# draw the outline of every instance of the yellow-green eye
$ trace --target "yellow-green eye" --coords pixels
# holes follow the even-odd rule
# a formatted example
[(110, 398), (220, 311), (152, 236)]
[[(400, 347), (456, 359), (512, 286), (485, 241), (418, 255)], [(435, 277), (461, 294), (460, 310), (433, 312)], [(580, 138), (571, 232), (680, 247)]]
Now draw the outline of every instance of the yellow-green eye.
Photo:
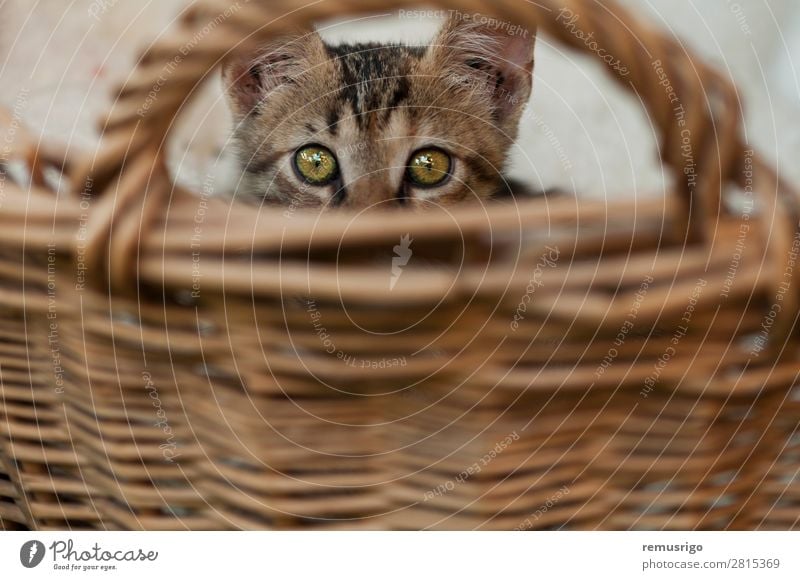
[(338, 164), (335, 157), (331, 151), (321, 146), (315, 145), (310, 145), (302, 148), (297, 151), (294, 159), (295, 166), (300, 176), (306, 181), (311, 184), (320, 186), (328, 184), (338, 176)]
[(414, 184), (424, 187), (432, 187), (440, 185), (449, 177), (451, 168), (451, 157), (442, 150), (433, 148), (421, 149), (412, 154), (407, 171), (407, 176)]

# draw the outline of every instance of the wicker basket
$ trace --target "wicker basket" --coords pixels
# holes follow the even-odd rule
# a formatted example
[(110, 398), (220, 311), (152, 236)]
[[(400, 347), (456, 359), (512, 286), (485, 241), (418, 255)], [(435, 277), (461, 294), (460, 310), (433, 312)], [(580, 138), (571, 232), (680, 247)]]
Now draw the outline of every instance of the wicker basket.
[[(417, 4), (398, 0), (331, 0), (301, 8), (292, 0), (235, 3), (207, 0), (191, 7), (173, 33), (147, 51), (104, 124), (104, 142), (94, 156), (63, 155), (31, 146), (18, 148), (31, 172), (30, 186), (3, 181), (0, 202), (0, 522), (3, 528), (70, 529), (422, 529), (784, 529), (797, 527), (800, 512), (797, 361), (798, 290), (793, 276), (799, 243), (796, 195), (741, 141), (737, 93), (725, 79), (609, 1), (575, 0), (568, 5), (581, 17), (568, 28), (558, 15), (562, 2), (439, 0), (437, 6), (534, 26), (569, 46), (591, 53), (575, 25), (623, 63), (630, 73), (619, 79), (639, 96), (661, 134), (661, 157), (677, 183), (668, 199), (595, 202), (548, 198), (453, 208), (451, 212), (317, 215), (244, 207), (187, 191), (172, 182), (165, 165), (164, 145), (174, 118), (197, 86), (230, 50), (246, 50), (299, 24), (342, 14), (383, 11)], [(406, 235), (413, 239), (413, 257), (391, 285), (393, 249)], [(53, 176), (68, 175), (70, 190), (56, 195)]]

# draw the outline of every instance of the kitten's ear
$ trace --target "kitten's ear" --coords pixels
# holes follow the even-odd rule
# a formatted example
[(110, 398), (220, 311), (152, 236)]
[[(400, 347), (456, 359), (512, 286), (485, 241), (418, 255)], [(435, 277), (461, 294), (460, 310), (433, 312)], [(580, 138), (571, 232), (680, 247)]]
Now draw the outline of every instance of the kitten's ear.
[(312, 31), (277, 40), (248, 54), (236, 55), (225, 62), (222, 69), (223, 83), (234, 112), (240, 118), (259, 113), (261, 105), (269, 95), (282, 87), (299, 81), (325, 53), (324, 43), (318, 33)]
[(531, 94), (534, 62), (535, 29), (531, 30), (501, 22), (483, 19), (476, 15), (470, 18), (452, 17), (445, 24), (432, 44), (429, 55), (443, 74), (450, 75), (457, 84), (466, 85), (473, 90), (483, 91), (500, 118), (521, 114)]

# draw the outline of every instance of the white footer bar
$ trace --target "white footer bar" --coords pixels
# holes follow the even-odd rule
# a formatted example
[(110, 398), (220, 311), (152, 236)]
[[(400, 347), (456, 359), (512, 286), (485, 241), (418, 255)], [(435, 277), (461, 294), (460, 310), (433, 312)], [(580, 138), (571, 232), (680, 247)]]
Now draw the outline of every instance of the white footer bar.
[(186, 577), (186, 573), (224, 580), (255, 577), (276, 578), (369, 580), (384, 579), (418, 580), (455, 578), (459, 580), (525, 578), (627, 578), (780, 579), (800, 579), (800, 534), (787, 532), (339, 532), (0, 532), (0, 578), (32, 578), (85, 577), (127, 579)]

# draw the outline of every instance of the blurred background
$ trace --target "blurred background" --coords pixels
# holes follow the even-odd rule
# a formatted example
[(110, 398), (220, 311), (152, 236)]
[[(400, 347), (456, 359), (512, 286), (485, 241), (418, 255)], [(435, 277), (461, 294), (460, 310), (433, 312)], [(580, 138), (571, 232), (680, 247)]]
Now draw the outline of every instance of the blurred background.
[[(168, 35), (171, 22), (189, 2), (185, 0), (165, 0), (137, 2), (110, 0), (8, 0), (0, 5), (1, 103), (12, 109), (37, 134), (88, 150), (97, 142), (97, 121), (111, 103), (111, 88), (127, 78), (143, 48), (159, 36)], [(537, 42), (534, 93), (509, 173), (543, 189), (557, 187), (595, 198), (662, 194), (663, 184), (653, 131), (636, 100), (608, 78), (602, 67), (587, 58), (567, 52), (543, 35)], [(800, 3), (795, 0), (622, 0), (623, 4), (679, 40), (736, 81), (745, 103), (747, 141), (771, 159), (785, 177), (800, 185), (800, 122), (800, 83), (796, 64), (800, 61)], [(198, 186), (209, 172), (225, 180), (232, 179), (235, 169), (225, 147), (230, 123), (217, 81), (210, 84), (202, 98), (193, 103), (174, 139), (172, 163), (181, 181)], [(418, 43), (432, 36), (439, 22), (377, 17), (354, 22), (346, 19), (319, 24), (325, 37), (332, 40), (394, 40)]]

